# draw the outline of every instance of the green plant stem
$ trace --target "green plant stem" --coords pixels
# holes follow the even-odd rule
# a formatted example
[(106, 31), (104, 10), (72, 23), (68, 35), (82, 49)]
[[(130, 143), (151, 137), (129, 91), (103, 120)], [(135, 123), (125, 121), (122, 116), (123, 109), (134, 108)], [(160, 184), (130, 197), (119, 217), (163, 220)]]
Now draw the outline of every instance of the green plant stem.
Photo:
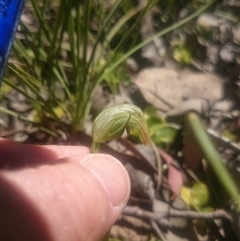
[(32, 123), (33, 124), (35, 123), (31, 121), (30, 122), (29, 118), (28, 118), (23, 115), (19, 114), (15, 112), (0, 106), (0, 113), (5, 113), (9, 115), (19, 119), (20, 120), (21, 120)]
[(132, 9), (127, 13), (119, 20), (118, 21), (108, 34), (106, 37), (106, 41), (105, 43), (106, 47), (111, 41), (116, 34), (126, 22), (140, 11), (145, 8), (145, 3), (137, 5), (135, 8)]
[(103, 35), (106, 28), (109, 24), (110, 23), (112, 18), (114, 14), (117, 10), (122, 2), (122, 0), (118, 0), (114, 5), (111, 10), (109, 14), (107, 15), (106, 19), (103, 23), (103, 25), (101, 29), (100, 27), (100, 31), (99, 31), (97, 36), (95, 42), (90, 58), (88, 64), (87, 69), (88, 71), (90, 67), (90, 63), (91, 65), (94, 58), (98, 44), (100, 43), (100, 39)]
[(50, 31), (45, 23), (45, 22), (40, 11), (36, 1), (35, 0), (31, 0), (32, 5), (38, 18), (40, 22), (40, 24), (43, 30), (46, 37), (51, 44), (51, 39), (50, 32), (52, 31)]
[(99, 153), (100, 149), (100, 143), (97, 143), (92, 141), (91, 148), (91, 152), (94, 153)]
[(238, 206), (239, 208), (240, 206), (240, 194), (238, 188), (231, 175), (226, 167), (222, 162), (219, 154), (216, 150), (205, 130), (202, 125), (200, 119), (196, 113), (192, 112), (191, 112), (186, 115), (186, 121), (188, 121), (189, 126), (200, 146), (205, 156), (205, 157), (212, 167), (216, 174), (228, 193), (236, 202)]
[[(21, 115), (15, 112), (0, 106), (0, 113), (2, 112), (14, 117), (20, 120), (22, 120), (32, 124), (33, 125), (39, 124), (33, 121), (30, 121), (29, 118), (28, 118), (23, 115)], [(44, 127), (40, 126), (39, 129), (45, 132), (54, 137), (55, 137), (59, 136), (54, 132)]]

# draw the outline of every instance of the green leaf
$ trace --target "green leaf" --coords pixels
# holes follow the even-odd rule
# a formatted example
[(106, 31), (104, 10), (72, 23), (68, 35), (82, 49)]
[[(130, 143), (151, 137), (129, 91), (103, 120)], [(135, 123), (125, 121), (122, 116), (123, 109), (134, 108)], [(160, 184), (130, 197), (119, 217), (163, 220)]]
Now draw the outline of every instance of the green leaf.
[(158, 125), (160, 126), (156, 126), (152, 129), (156, 129), (156, 130), (153, 135), (150, 135), (153, 140), (157, 145), (162, 145), (160, 144), (164, 143), (168, 144), (173, 142), (176, 135), (176, 129), (175, 129), (172, 127), (165, 125)]
[(183, 186), (181, 189), (180, 194), (181, 198), (185, 201), (185, 203), (194, 209), (198, 211), (204, 211), (209, 212), (213, 210), (213, 208), (209, 206), (210, 198), (210, 193), (208, 187), (202, 182), (197, 182), (192, 186), (194, 187), (190, 188)]
[(210, 198), (210, 195), (208, 187), (202, 182), (198, 182), (193, 185), (191, 192), (190, 204), (197, 210), (202, 210), (203, 207), (206, 207), (209, 202)]
[(185, 46), (183, 45), (181, 46), (179, 46), (175, 47), (173, 51), (173, 55), (174, 59), (180, 63), (185, 64), (189, 64), (191, 63), (192, 55), (191, 51)]

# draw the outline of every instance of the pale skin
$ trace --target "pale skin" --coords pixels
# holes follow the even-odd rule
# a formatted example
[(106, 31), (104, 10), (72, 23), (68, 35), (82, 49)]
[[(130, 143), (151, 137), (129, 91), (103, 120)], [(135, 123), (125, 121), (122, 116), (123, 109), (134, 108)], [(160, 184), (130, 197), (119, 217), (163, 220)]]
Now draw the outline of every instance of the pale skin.
[(89, 147), (65, 146), (46, 146), (26, 145), (17, 143), (4, 139), (0, 139), (1, 191), (0, 199), (1, 203), (1, 223), (0, 227), (1, 237), (5, 240), (13, 241), (18, 240), (31, 240), (58, 241), (62, 240), (79, 241), (87, 240), (92, 241), (97, 241), (101, 239), (114, 223), (123, 209), (129, 197), (130, 187), (129, 177), (124, 167), (114, 158), (108, 155), (98, 154), (90, 154)]

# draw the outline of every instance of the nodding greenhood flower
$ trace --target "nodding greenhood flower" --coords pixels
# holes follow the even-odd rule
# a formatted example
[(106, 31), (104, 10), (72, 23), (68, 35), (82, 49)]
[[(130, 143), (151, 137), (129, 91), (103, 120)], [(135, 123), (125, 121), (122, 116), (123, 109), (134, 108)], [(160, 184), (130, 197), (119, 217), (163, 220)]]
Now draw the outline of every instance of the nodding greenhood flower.
[(108, 108), (104, 110), (98, 115), (94, 121), (92, 129), (92, 139), (93, 137), (92, 146), (92, 152), (99, 152), (99, 148), (101, 143), (115, 139), (121, 137), (126, 128), (128, 135), (131, 128), (135, 128), (139, 133), (142, 141), (146, 146), (147, 144), (151, 145), (151, 140), (149, 136), (147, 125), (143, 113), (140, 108), (134, 105), (130, 104), (124, 104)]

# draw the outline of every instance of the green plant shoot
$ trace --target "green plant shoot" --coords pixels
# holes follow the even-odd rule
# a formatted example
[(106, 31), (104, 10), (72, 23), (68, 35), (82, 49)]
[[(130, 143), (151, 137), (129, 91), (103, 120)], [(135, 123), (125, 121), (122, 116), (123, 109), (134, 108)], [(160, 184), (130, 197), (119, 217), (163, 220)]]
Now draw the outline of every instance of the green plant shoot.
[(94, 121), (92, 129), (92, 139), (93, 137), (91, 148), (92, 152), (95, 153), (99, 152), (100, 144), (104, 142), (109, 141), (121, 137), (125, 130), (126, 130), (129, 135), (131, 128), (135, 128), (139, 132), (141, 140), (145, 145), (151, 145), (151, 140), (149, 135), (146, 121), (145, 121), (143, 113), (140, 108), (132, 104), (124, 104), (108, 108), (104, 110), (98, 115)]
[(222, 163), (219, 153), (216, 150), (205, 130), (198, 115), (194, 112), (190, 112), (185, 116), (185, 120), (190, 129), (193, 133), (197, 140), (207, 160), (212, 167), (218, 177), (224, 188), (225, 188), (229, 195), (236, 203), (239, 209), (240, 207), (240, 196), (238, 187), (228, 170), (226, 166)]

